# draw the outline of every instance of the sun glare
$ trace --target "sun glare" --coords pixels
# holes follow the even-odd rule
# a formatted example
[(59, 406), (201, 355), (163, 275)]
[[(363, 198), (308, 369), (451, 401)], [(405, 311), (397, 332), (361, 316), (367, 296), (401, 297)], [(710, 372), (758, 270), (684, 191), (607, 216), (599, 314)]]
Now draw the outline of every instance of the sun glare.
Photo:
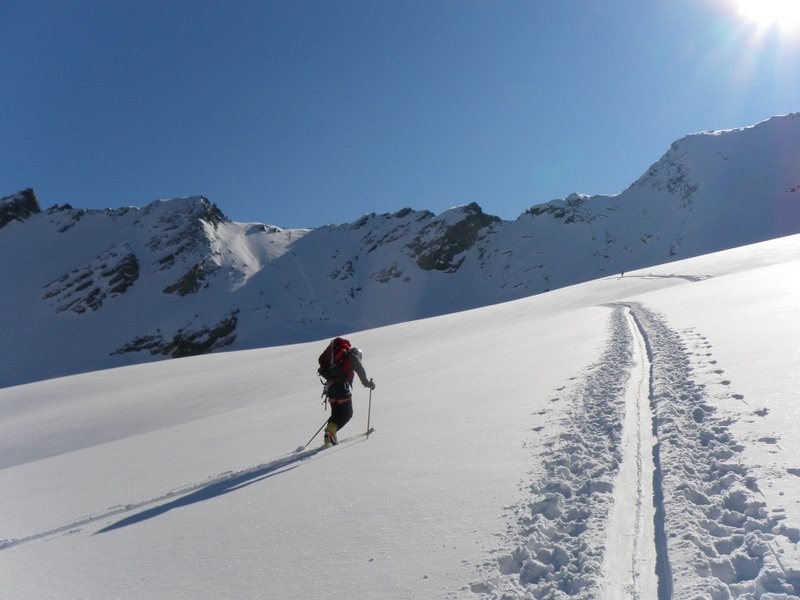
[(776, 27), (784, 33), (800, 34), (800, 0), (734, 0), (734, 4), (739, 17), (752, 22), (762, 29), (767, 29)]

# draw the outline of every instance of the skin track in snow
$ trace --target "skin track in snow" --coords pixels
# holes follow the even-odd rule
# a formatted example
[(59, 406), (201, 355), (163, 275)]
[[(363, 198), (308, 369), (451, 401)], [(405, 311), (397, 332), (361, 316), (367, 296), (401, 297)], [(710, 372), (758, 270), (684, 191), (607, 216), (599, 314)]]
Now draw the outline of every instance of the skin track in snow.
[(543, 462), (544, 473), (529, 487), (531, 498), (514, 507), (515, 520), (506, 539), (512, 551), (485, 565), (486, 578), (469, 586), (473, 593), (494, 600), (538, 598), (670, 600), (688, 598), (719, 600), (734, 598), (781, 600), (800, 598), (800, 573), (785, 568), (780, 560), (779, 541), (796, 542), (796, 533), (781, 526), (779, 518), (770, 516), (755, 479), (737, 457), (743, 448), (732, 438), (730, 420), (719, 418), (701, 386), (695, 385), (692, 358), (705, 339), (690, 332), (682, 335), (669, 328), (664, 319), (640, 303), (613, 304), (607, 344), (601, 357), (569, 394), (571, 415), (560, 436), (545, 445), (551, 449), (534, 458)]
[(670, 574), (671, 580), (660, 585), (658, 598), (768, 598), (774, 600), (800, 597), (800, 574), (783, 568), (776, 550), (776, 537), (793, 535), (780, 526), (779, 519), (771, 517), (755, 479), (737, 456), (743, 449), (734, 439), (730, 430), (731, 420), (718, 417), (704, 389), (695, 383), (691, 346), (697, 345), (696, 336), (688, 332), (681, 335), (669, 328), (664, 319), (641, 304), (629, 304), (631, 310), (647, 344), (652, 363), (650, 396), (654, 406), (657, 456), (656, 500), (663, 498), (664, 531), (686, 533), (668, 537), (665, 542), (668, 563), (659, 567), (660, 575)]
[(614, 487), (622, 457), (621, 451), (625, 398), (634, 365), (631, 330), (622, 307), (615, 307), (612, 313), (608, 344), (600, 359), (570, 395), (569, 421), (560, 437), (552, 442), (552, 449), (534, 460), (544, 460), (545, 476), (530, 486), (531, 499), (514, 508), (517, 522), (508, 536), (516, 548), (496, 562), (497, 575), (472, 585), (472, 591), (494, 599), (533, 598), (569, 598), (594, 599), (598, 597), (603, 576), (603, 563), (608, 534), (608, 516), (614, 501)]
[(655, 440), (649, 390), (651, 366), (646, 344), (627, 307), (625, 313), (633, 342), (633, 366), (625, 395), (625, 405), (621, 449), (622, 459), (614, 485), (613, 504), (609, 518), (608, 536), (602, 570), (604, 577), (599, 598), (607, 600), (617, 600), (621, 598), (650, 599), (658, 597), (658, 580), (656, 574), (655, 508), (653, 501), (653, 478), (654, 474), (653, 451)]

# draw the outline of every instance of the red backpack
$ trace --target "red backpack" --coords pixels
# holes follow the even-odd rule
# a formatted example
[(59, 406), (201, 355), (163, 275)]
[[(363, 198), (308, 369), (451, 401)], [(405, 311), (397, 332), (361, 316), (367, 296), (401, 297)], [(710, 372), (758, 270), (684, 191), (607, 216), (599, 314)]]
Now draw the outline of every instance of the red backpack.
[(346, 359), (351, 348), (350, 342), (344, 338), (338, 337), (331, 341), (327, 348), (322, 352), (318, 359), (319, 367), (318, 371), (319, 376), (328, 381), (336, 379), (341, 379), (344, 375), (342, 368), (345, 359)]

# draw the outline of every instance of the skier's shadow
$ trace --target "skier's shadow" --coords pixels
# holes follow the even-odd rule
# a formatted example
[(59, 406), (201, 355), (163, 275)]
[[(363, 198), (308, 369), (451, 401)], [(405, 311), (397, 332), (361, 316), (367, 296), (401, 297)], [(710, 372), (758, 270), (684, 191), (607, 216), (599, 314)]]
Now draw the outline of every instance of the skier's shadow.
[[(274, 461), (240, 474), (213, 481), (175, 499), (142, 511), (122, 519), (99, 530), (96, 534), (104, 533), (146, 521), (174, 509), (188, 506), (224, 495), (236, 491), (253, 484), (290, 471), (318, 455), (318, 449)], [(149, 501), (143, 504), (151, 504), (165, 500), (172, 496), (180, 494), (180, 492), (172, 492), (164, 496)], [(139, 508), (142, 504), (138, 504), (135, 508)]]

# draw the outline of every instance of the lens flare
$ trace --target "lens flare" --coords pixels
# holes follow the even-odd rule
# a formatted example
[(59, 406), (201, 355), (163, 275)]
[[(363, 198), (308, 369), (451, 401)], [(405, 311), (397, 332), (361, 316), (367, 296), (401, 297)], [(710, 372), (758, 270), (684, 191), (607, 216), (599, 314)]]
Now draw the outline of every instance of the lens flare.
[(742, 18), (752, 22), (758, 27), (762, 29), (776, 28), (783, 33), (800, 34), (800, 1), (796, 0), (733, 0), (736, 12)]

